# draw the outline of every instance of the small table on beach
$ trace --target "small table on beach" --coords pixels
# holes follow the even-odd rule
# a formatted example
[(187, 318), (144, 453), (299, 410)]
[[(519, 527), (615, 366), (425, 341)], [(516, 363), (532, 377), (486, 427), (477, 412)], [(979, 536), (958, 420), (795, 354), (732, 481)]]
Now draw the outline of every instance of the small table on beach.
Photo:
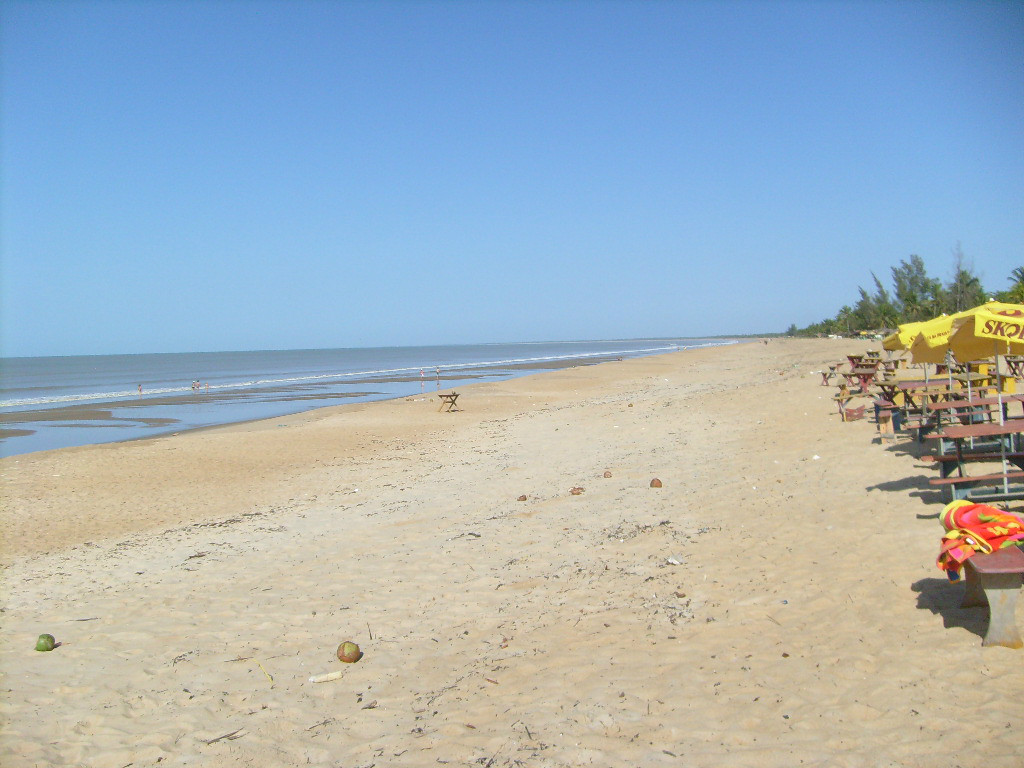
[(458, 392), (453, 392), (451, 393), (439, 393), (438, 395), (441, 400), (441, 404), (439, 408), (439, 412), (443, 410), (450, 411), (456, 408), (456, 402), (459, 396)]

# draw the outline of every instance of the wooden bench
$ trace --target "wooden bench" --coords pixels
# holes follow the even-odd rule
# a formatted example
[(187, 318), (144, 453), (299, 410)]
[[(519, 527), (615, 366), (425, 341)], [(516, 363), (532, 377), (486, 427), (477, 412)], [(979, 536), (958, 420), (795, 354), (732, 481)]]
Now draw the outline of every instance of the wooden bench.
[(1014, 355), (1005, 355), (1003, 359), (1007, 366), (1010, 376), (1016, 379), (1024, 378), (1024, 356)]
[(976, 554), (965, 561), (966, 587), (961, 607), (989, 606), (989, 624), (981, 645), (986, 646), (995, 645), (1018, 649), (1024, 647), (1024, 643), (1015, 622), (1015, 610), (1024, 572), (1024, 552), (1017, 546), (1008, 546), (988, 554)]
[(881, 439), (894, 440), (896, 431), (900, 431), (902, 427), (903, 414), (901, 408), (885, 398), (877, 398), (873, 403), (877, 428)]
[(923, 443), (930, 433), (939, 428), (939, 424), (933, 413), (926, 415), (918, 413), (906, 416), (903, 423), (906, 430), (910, 432), (916, 433), (915, 440)]
[[(1024, 499), (1024, 485), (1003, 483), (1010, 480), (1024, 479), (1024, 471), (1010, 471), (1004, 472), (973, 476), (950, 476), (930, 479), (929, 484), (935, 486), (946, 486), (950, 488), (951, 494), (951, 500), (966, 499), (973, 502)], [(972, 487), (978, 484), (984, 484), (981, 488)]]
[(862, 393), (866, 393), (874, 379), (876, 375), (876, 367), (857, 367), (848, 372), (842, 372), (848, 386), (857, 385)]
[[(1024, 470), (1024, 453), (1010, 453), (1002, 454), (998, 452), (963, 452), (963, 462), (988, 462), (1006, 460)], [(944, 454), (940, 455), (921, 455), (921, 461), (938, 463), (940, 471), (940, 477), (950, 477), (961, 465), (959, 457), (954, 454)]]
[[(908, 429), (917, 430), (918, 434), (917, 440), (921, 442), (933, 431), (949, 426), (983, 423), (975, 418), (976, 414), (965, 415), (965, 417), (952, 419), (947, 417), (944, 421), (938, 413), (942, 410), (930, 406), (927, 415), (919, 414), (907, 419), (906, 424)], [(1018, 421), (1017, 417), (1005, 421)], [(977, 442), (984, 442), (985, 438), (979, 438)], [(942, 448), (946, 449), (945, 442), (941, 442)]]
[(456, 392), (450, 393), (439, 393), (438, 396), (441, 400), (441, 404), (438, 410), (440, 411), (445, 410), (449, 412), (456, 408), (456, 402), (460, 394)]
[(850, 406), (845, 406), (842, 411), (842, 420), (846, 422), (863, 419), (865, 415), (866, 404), (854, 407)]
[(846, 384), (841, 384), (838, 392), (833, 398), (837, 404), (841, 420), (845, 422), (864, 418), (864, 412), (866, 408), (866, 403), (855, 407), (850, 405), (850, 401), (855, 398), (866, 397), (864, 393), (858, 391), (850, 390)]

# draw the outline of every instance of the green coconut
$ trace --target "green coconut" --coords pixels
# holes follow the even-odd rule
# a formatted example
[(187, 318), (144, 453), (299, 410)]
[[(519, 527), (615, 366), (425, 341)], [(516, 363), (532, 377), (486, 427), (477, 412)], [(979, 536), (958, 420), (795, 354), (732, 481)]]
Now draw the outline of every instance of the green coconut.
[(345, 641), (337, 648), (337, 656), (342, 662), (349, 663), (353, 663), (357, 661), (361, 658), (362, 654), (357, 644), (350, 641)]
[(49, 634), (42, 634), (38, 637), (35, 649), (36, 651), (45, 652), (52, 651), (56, 645), (54, 636)]

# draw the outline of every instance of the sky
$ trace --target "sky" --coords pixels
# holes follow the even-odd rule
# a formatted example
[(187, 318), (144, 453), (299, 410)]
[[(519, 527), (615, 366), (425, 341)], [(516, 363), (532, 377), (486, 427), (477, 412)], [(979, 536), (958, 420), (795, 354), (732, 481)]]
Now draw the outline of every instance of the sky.
[(5, 0), (0, 10), (0, 354), (14, 356), (351, 347), (775, 333), (832, 317), (877, 278), (891, 287), (891, 267), (920, 254), (931, 276), (948, 281), (958, 247), (987, 290), (1006, 290), (1011, 269), (1024, 264), (1024, 2), (718, 1), (440, 2)]

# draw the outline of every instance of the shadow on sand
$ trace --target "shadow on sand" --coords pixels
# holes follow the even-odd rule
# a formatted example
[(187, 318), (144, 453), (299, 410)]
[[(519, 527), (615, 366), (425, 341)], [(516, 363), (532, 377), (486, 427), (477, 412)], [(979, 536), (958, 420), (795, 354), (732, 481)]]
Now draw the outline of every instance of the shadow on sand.
[(948, 492), (934, 489), (929, 485), (927, 476), (912, 476), (906, 478), (878, 483), (866, 487), (867, 491), (876, 490), (891, 492), (909, 492), (909, 495), (919, 498), (926, 504), (939, 506), (934, 514), (918, 515), (919, 519), (937, 517), (942, 508), (948, 503)]
[(989, 612), (987, 607), (976, 607), (964, 608), (960, 607), (965, 587), (963, 581), (951, 582), (944, 578), (925, 578), (911, 584), (911, 589), (917, 593), (917, 607), (941, 616), (945, 628), (962, 628), (976, 635), (980, 638), (984, 637), (987, 629)]

